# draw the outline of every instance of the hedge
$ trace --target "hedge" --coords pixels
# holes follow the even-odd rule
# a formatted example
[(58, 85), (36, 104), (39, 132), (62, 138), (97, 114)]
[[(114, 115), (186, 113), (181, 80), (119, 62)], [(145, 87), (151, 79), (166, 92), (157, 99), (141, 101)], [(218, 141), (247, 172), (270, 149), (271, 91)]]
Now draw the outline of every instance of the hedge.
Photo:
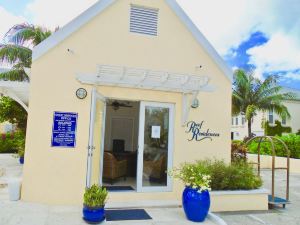
[[(278, 135), (277, 138), (281, 139), (287, 146), (290, 151), (290, 157), (293, 158), (300, 158), (300, 136), (295, 134), (289, 134), (279, 137)], [(270, 142), (266, 141), (265, 141), (261, 143), (260, 153), (263, 155), (272, 155), (272, 151)], [(283, 146), (280, 142), (276, 141), (274, 141), (276, 156), (286, 157), (287, 156)], [(248, 152), (257, 154), (258, 141), (252, 141), (248, 146)]]

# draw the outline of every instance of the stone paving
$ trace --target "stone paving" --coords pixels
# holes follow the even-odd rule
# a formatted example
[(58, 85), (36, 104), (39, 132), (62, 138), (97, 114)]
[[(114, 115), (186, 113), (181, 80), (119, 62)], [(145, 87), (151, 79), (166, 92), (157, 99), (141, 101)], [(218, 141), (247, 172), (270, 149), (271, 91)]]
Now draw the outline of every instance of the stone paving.
[[(23, 201), (13, 202), (8, 200), (8, 189), (6, 185), (8, 179), (12, 177), (22, 177), (22, 166), (18, 165), (18, 160), (9, 155), (0, 155), (0, 169), (1, 173), (0, 182), (0, 225), (82, 225), (86, 224), (81, 218), (81, 207), (75, 206), (52, 206), (21, 202)], [(300, 225), (300, 174), (291, 174), (290, 179), (290, 196), (291, 204), (287, 205), (286, 209), (276, 208), (268, 211), (248, 212), (238, 212), (216, 213), (229, 225)], [(146, 208), (146, 210), (153, 219), (150, 221), (133, 221), (111, 222), (107, 222), (104, 224), (145, 225), (175, 225), (196, 224), (191, 222), (187, 221), (181, 208)], [(284, 187), (286, 179), (284, 171), (276, 171), (276, 193), (280, 196), (284, 196), (285, 189)], [(271, 170), (263, 170), (262, 174), (264, 182), (265, 189), (271, 189)], [(212, 215), (202, 225), (212, 225), (217, 224)]]
[[(20, 177), (22, 174), (22, 167), (18, 163), (18, 159), (13, 158), (11, 155), (0, 155), (0, 167), (5, 170), (3, 175), (0, 179), (0, 185), (1, 183), (5, 185), (0, 190), (0, 225), (87, 225), (82, 219), (82, 207), (76, 206), (51, 206), (42, 204), (28, 203), (20, 201), (13, 202), (9, 200), (8, 188), (5, 184), (11, 177)], [(181, 208), (144, 208), (152, 218), (152, 220), (144, 221), (126, 221), (106, 222), (101, 224), (116, 225), (181, 225), (196, 224), (188, 221), (185, 217), (184, 213)], [(221, 224), (216, 222), (216, 217), (211, 213), (203, 224), (204, 225), (212, 225)]]
[[(285, 209), (278, 207), (268, 211), (256, 212), (249, 212), (217, 213), (228, 225), (291, 225), (300, 225), (300, 174), (290, 174), (290, 198), (291, 204), (286, 205)], [(276, 196), (283, 197), (285, 196), (286, 172), (278, 169), (275, 173), (275, 188)], [(266, 189), (271, 190), (271, 170), (262, 170), (262, 176), (264, 181), (264, 185), (263, 185)]]

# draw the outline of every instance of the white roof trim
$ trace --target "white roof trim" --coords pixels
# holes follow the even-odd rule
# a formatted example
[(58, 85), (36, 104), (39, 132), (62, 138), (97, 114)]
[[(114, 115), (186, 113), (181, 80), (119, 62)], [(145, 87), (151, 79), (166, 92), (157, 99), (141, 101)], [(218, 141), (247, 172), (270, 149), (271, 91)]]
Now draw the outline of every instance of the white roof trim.
[[(44, 41), (38, 45), (33, 49), (33, 61), (36, 60), (58, 44), (93, 18), (115, 2), (115, 0), (100, 0), (88, 9), (65, 26), (56, 32)], [(198, 42), (214, 60), (219, 67), (228, 78), (231, 82), (233, 78), (233, 71), (229, 68), (221, 57), (195, 25), (178, 4), (175, 0), (164, 0), (170, 7), (186, 26)]]
[(88, 22), (93, 18), (99, 14), (113, 3), (116, 1), (114, 0), (100, 0), (77, 17), (60, 29), (54, 33), (48, 38), (35, 47), (33, 50), (32, 61), (36, 60), (43, 55), (48, 51), (57, 45)]
[(148, 70), (144, 69), (132, 68), (120, 66), (98, 65), (98, 72), (95, 74), (80, 74), (76, 77), (81, 83), (88, 84), (96, 85), (113, 86), (135, 88), (142, 89), (166, 91), (170, 92), (191, 93), (197, 93), (203, 90), (208, 86), (209, 80), (208, 76), (203, 76), (187, 74), (181, 74), (159, 71)]

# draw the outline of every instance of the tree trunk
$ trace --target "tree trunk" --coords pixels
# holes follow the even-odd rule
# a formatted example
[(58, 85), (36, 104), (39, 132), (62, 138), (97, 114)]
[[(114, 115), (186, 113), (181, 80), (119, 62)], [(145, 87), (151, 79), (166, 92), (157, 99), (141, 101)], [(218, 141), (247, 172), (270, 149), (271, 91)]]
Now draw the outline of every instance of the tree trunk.
[(251, 138), (252, 136), (251, 125), (252, 127), (252, 118), (248, 119), (248, 137)]

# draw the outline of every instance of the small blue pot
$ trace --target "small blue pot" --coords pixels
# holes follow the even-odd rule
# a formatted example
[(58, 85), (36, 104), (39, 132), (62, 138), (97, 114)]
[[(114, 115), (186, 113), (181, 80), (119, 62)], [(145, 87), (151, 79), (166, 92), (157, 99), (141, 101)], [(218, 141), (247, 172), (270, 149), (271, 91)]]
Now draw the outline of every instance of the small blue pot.
[(22, 157), (19, 157), (19, 162), (20, 164), (24, 164), (24, 156), (20, 156)]
[(184, 210), (185, 213), (188, 220), (195, 222), (203, 222), (207, 216), (210, 206), (210, 196), (208, 191), (204, 191), (199, 193), (198, 190), (190, 187), (186, 187), (183, 192), (182, 198), (182, 202)]
[(87, 222), (92, 224), (99, 223), (105, 220), (105, 212), (104, 207), (89, 207), (84, 205), (83, 208), (83, 219)]

